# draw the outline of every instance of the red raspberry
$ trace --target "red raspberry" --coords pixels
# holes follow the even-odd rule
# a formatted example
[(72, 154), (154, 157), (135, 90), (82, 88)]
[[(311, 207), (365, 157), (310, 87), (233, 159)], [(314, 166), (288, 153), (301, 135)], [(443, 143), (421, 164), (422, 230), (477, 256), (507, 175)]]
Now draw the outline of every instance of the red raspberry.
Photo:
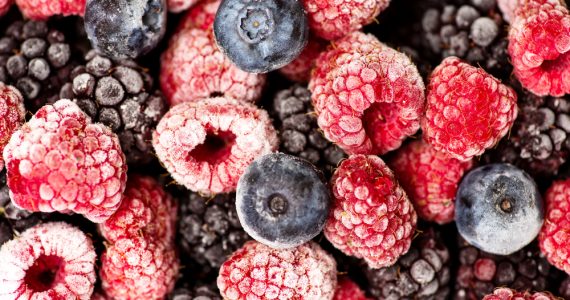
[(482, 69), (474, 67), (462, 61), (456, 57), (448, 57), (442, 61), (440, 65), (433, 70), (428, 87), (426, 114), (422, 120), (422, 127), (425, 140), (436, 150), (444, 152), (460, 160), (465, 161), (483, 153), (486, 149), (495, 145), (510, 129), (517, 115), (517, 96), (513, 89), (505, 85)]
[(389, 165), (394, 172), (413, 204), (416, 211), (421, 218), (430, 221), (434, 221), (440, 224), (444, 224), (453, 221), (455, 208), (454, 204), (456, 191), (463, 174), (473, 166), (472, 160), (462, 162), (434, 149), (428, 144), (421, 140), (417, 140), (412, 142), (397, 150), (395, 156), (390, 160)]
[(119, 239), (112, 245), (107, 247), (101, 258), (101, 266), (100, 275), (103, 289), (107, 296), (115, 300), (142, 299), (163, 299), (173, 289), (176, 278), (178, 274), (179, 264), (174, 248), (165, 248), (165, 246), (146, 240), (142, 237)]
[(545, 220), (538, 237), (540, 249), (550, 263), (556, 267), (570, 274), (570, 218), (567, 217), (570, 215), (570, 179), (555, 181), (547, 191), (545, 197), (546, 208), (545, 213)]
[(234, 253), (220, 268), (217, 284), (224, 299), (232, 300), (259, 299), (332, 299), (334, 294), (337, 282), (336, 263), (333, 258), (314, 242), (309, 242), (292, 249), (275, 249), (254, 241), (249, 241), (240, 249)]
[(514, 73), (524, 87), (537, 95), (542, 96), (550, 95), (555, 96), (562, 96), (570, 92), (570, 15), (567, 8), (557, 0), (521, 0), (515, 12), (515, 16), (511, 23), (509, 34), (509, 52), (514, 69)]
[(164, 191), (161, 185), (154, 178), (144, 176), (130, 175), (127, 182), (127, 185), (121, 205), (117, 211), (106, 221), (99, 226), (101, 234), (109, 241), (114, 242), (121, 238), (132, 238), (142, 234), (154, 241), (170, 244), (174, 244), (174, 239), (177, 209), (176, 204), (172, 197)]
[(118, 209), (126, 183), (126, 174), (127, 166), (117, 136), (107, 127), (101, 124), (91, 124), (90, 118), (75, 104), (68, 100), (60, 100), (52, 105), (47, 105), (38, 110), (31, 120), (14, 133), (4, 150), (4, 158), (6, 162), (8, 185), (10, 189), (12, 201), (19, 207), (31, 211), (53, 212), (54, 211), (79, 213), (95, 223), (104, 222)]
[(364, 259), (370, 267), (375, 268), (387, 267), (395, 263), (399, 257), (407, 252), (410, 246), (416, 225), (416, 214), (406, 194), (396, 180), (392, 172), (378, 156), (354, 155), (343, 161), (333, 175), (331, 182), (334, 200), (332, 209), (324, 229), (324, 233), (328, 240), (337, 248), (346, 254)]
[(342, 278), (344, 279), (339, 280), (335, 294), (333, 300), (366, 300), (368, 299), (358, 285), (351, 280), (347, 278)]
[(201, 0), (167, 0), (167, 5), (169, 12), (176, 13), (182, 12), (183, 11), (193, 6), (199, 2)]
[(58, 15), (66, 16), (75, 15), (83, 16), (85, 8), (86, 0), (15, 0), (20, 11), (25, 17), (36, 20), (44, 20), (50, 17)]
[(315, 38), (310, 38), (308, 43), (304, 49), (297, 58), (287, 65), (279, 69), (280, 73), (290, 80), (303, 83), (309, 82), (310, 78), (311, 71), (315, 66), (316, 61), (320, 53), (324, 51), (326, 48), (327, 43), (319, 39)]
[[(174, 35), (170, 41), (168, 49), (162, 54), (161, 59), (160, 81), (163, 92), (172, 105), (184, 102), (191, 102), (215, 95), (220, 94), (226, 97), (249, 102), (254, 102), (258, 100), (266, 79), (266, 75), (249, 73), (239, 69), (220, 51), (215, 42), (212, 29), (205, 30), (197, 28), (188, 28)], [(181, 26), (191, 26), (187, 24)]]
[(66, 223), (59, 222), (41, 224), (27, 230), (19, 237), (4, 244), (0, 249), (0, 299), (74, 299), (89, 300), (96, 280), (95, 263), (97, 257), (91, 240), (80, 230)]
[(351, 154), (382, 154), (398, 148), (406, 137), (415, 133), (419, 128), (419, 120), (424, 111), (424, 85), (416, 67), (406, 55), (384, 45), (373, 36), (359, 32), (355, 32), (336, 42), (319, 56), (308, 87), (313, 91), (312, 100), (318, 116), (318, 123), (327, 138)]
[(216, 13), (219, 6), (222, 0), (203, 0), (194, 6), (182, 17), (176, 30), (177, 33), (190, 28), (197, 28), (203, 30), (211, 30), (212, 28)]
[[(0, 82), (0, 154), (3, 152), (4, 147), (9, 141), (12, 134), (24, 121), (26, 110), (25, 112), (23, 98), (20, 92), (16, 88), (3, 84), (5, 83)], [(0, 156), (0, 172), (4, 166), (4, 159)]]
[(14, 0), (0, 0), (0, 16), (2, 16), (6, 14), (9, 10), (13, 4), (14, 2)]
[(276, 133), (266, 112), (257, 108), (252, 104), (224, 98), (210, 98), (197, 102), (187, 102), (175, 106), (162, 118), (153, 134), (153, 144), (158, 157), (175, 180), (191, 190), (206, 194), (224, 193), (234, 191), (239, 178), (246, 168), (255, 158), (275, 151), (279, 145)]
[(531, 293), (527, 291), (521, 292), (516, 291), (508, 288), (498, 288), (492, 293), (494, 294), (486, 295), (482, 300), (554, 300), (559, 299), (548, 293), (541, 292)]
[(304, 0), (304, 5), (309, 21), (309, 25), (312, 31), (322, 38), (329, 40), (338, 39), (354, 31), (359, 30), (363, 26), (372, 23), (381, 11), (388, 7), (390, 0), (337, 0), (333, 1), (329, 0)]
[(515, 11), (519, 3), (519, 0), (497, 0), (497, 4), (502, 14), (505, 21), (509, 23), (514, 19), (515, 15)]

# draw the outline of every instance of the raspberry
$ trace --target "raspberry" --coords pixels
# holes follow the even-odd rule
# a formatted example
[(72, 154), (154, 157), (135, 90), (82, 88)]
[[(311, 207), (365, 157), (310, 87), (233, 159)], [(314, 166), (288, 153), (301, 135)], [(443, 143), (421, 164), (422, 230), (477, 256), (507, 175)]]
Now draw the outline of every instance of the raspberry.
[(174, 241), (177, 207), (172, 197), (164, 191), (162, 187), (156, 180), (151, 177), (131, 175), (128, 179), (127, 185), (121, 205), (117, 211), (106, 221), (100, 225), (99, 229), (104, 238), (112, 242), (114, 242), (122, 238), (132, 238), (142, 234), (155, 241), (159, 241), (171, 245)]
[(328, 40), (332, 40), (340, 38), (354, 31), (359, 30), (363, 26), (372, 23), (381, 11), (388, 7), (390, 0), (339, 0), (335, 1), (321, 0), (303, 0), (309, 21), (310, 30), (320, 37)]
[(504, 20), (510, 23), (515, 17), (515, 13), (516, 9), (519, 4), (520, 0), (497, 0), (497, 4), (503, 16)]
[(570, 210), (569, 202), (570, 196), (570, 179), (555, 181), (547, 191), (545, 197), (546, 208), (545, 213), (545, 221), (538, 237), (540, 249), (550, 263), (556, 267), (570, 274), (570, 239), (570, 220), (566, 217)]
[(174, 249), (168, 248), (162, 245), (146, 240), (142, 237), (120, 239), (106, 249), (101, 258), (101, 266), (100, 275), (103, 289), (108, 297), (116, 300), (137, 299), (163, 299), (174, 287), (175, 280), (178, 274), (179, 263)]
[(517, 115), (517, 96), (513, 89), (505, 85), (482, 69), (474, 67), (462, 61), (456, 57), (448, 57), (442, 61), (440, 65), (433, 70), (428, 87), (426, 113), (422, 121), (422, 129), (424, 133), (424, 138), (435, 150), (444, 152), (459, 160), (465, 161), (475, 156), (480, 155), (487, 149), (495, 145), (511, 128)]
[(424, 85), (416, 67), (406, 55), (384, 45), (373, 36), (358, 31), (336, 42), (319, 56), (308, 87), (313, 92), (312, 99), (318, 118), (318, 123), (327, 138), (351, 154), (382, 154), (398, 148), (406, 137), (415, 133), (419, 128), (419, 120), (424, 111)]
[(376, 156), (354, 155), (343, 161), (333, 175), (331, 183), (334, 200), (332, 209), (324, 229), (324, 234), (333, 245), (347, 255), (363, 258), (371, 268), (387, 267), (395, 263), (399, 257), (407, 252), (410, 247), (416, 224), (416, 214), (406, 194), (395, 178), (392, 172), (380, 158)]
[(333, 299), (337, 282), (336, 263), (333, 258), (322, 249), (314, 242), (305, 243), (295, 248), (283, 250), (274, 249), (254, 241), (250, 241), (232, 255), (221, 267), (217, 281), (218, 286), (224, 299), (232, 300), (245, 299)]
[(91, 240), (80, 230), (66, 223), (58, 222), (56, 223), (45, 223), (28, 229), (18, 238), (8, 242), (1, 247), (0, 254), (0, 298), (5, 299), (74, 299), (89, 300), (96, 280), (95, 267), (96, 254)]
[(320, 53), (325, 50), (327, 44), (323, 41), (319, 39), (315, 38), (310, 38), (307, 45), (297, 58), (287, 65), (279, 69), (279, 72), (283, 75), (289, 80), (304, 83), (308, 82), (310, 79), (311, 70), (315, 67), (315, 63)]
[(394, 172), (413, 204), (415, 209), (420, 217), (428, 221), (434, 221), (440, 224), (444, 224), (453, 221), (455, 208), (455, 195), (460, 181), (464, 173), (472, 167), (473, 163), (471, 160), (464, 162), (459, 161), (433, 149), (430, 145), (421, 140), (417, 140), (412, 142), (397, 150), (394, 157), (389, 161), (389, 165)]
[[(217, 11), (220, 4), (221, 0), (202, 0), (185, 13), (183, 17), (182, 17), (176, 30), (176, 32), (180, 32), (189, 28), (197, 28), (205, 31), (207, 30), (211, 30), (214, 20)], [(169, 9), (171, 8), (169, 5)], [(177, 0), (170, 0), (175, 1)]]
[(126, 163), (116, 135), (106, 126), (99, 124), (91, 124), (90, 118), (85, 115), (78, 106), (69, 100), (60, 100), (52, 105), (47, 105), (40, 109), (29, 121), (13, 134), (4, 151), (8, 180), (12, 201), (20, 208), (32, 211), (51, 212), (55, 211), (80, 213), (93, 222), (99, 223), (105, 221), (118, 209), (126, 183)]
[(9, 10), (14, 2), (14, 0), (0, 0), (0, 16), (2, 16), (6, 14)]
[(17, 6), (25, 17), (36, 20), (45, 20), (52, 16), (59, 15), (65, 16), (76, 15), (83, 16), (85, 8), (86, 0), (15, 0)]
[(548, 293), (540, 292), (532, 293), (527, 291), (521, 292), (516, 291), (508, 288), (498, 288), (491, 294), (484, 297), (483, 300), (552, 300), (559, 299)]
[(199, 2), (201, 0), (167, 0), (167, 5), (169, 12), (176, 13), (182, 12), (183, 11), (193, 6)]
[(366, 300), (368, 299), (358, 285), (351, 280), (347, 278), (342, 278), (338, 283), (333, 300)]
[[(12, 134), (24, 121), (25, 113), (24, 100), (20, 92), (15, 88), (0, 82), (0, 153), (2, 153), (4, 147), (9, 141)], [(0, 154), (0, 172), (4, 166), (4, 161)]]
[(514, 73), (524, 87), (537, 95), (542, 96), (550, 95), (555, 96), (562, 96), (570, 91), (570, 84), (568, 80), (568, 70), (570, 66), (570, 15), (567, 8), (557, 0), (523, 0), (515, 11), (515, 17), (512, 21), (509, 33), (509, 52), (514, 69)]
[(247, 166), (257, 157), (275, 151), (278, 146), (277, 136), (266, 112), (257, 108), (252, 104), (224, 98), (211, 98), (196, 102), (186, 102), (175, 106), (161, 119), (153, 136), (153, 144), (158, 157), (175, 180), (192, 191), (208, 194), (228, 192), (235, 190), (239, 178)]
[[(249, 102), (254, 102), (258, 100), (266, 79), (266, 75), (248, 73), (237, 68), (219, 49), (216, 45), (211, 27), (209, 25), (207, 30), (196, 28), (187, 28), (174, 35), (170, 42), (168, 49), (162, 54), (161, 59), (160, 81), (163, 92), (171, 105), (186, 102), (198, 101), (202, 98), (220, 95)], [(190, 26), (187, 21), (184, 26)], [(201, 21), (196, 21), (197, 26)]]

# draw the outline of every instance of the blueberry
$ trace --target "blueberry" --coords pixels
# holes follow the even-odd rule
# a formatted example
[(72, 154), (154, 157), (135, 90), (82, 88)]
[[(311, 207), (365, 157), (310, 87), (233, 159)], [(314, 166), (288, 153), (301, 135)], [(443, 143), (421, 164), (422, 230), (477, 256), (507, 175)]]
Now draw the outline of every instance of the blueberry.
[(535, 239), (543, 223), (543, 202), (534, 180), (525, 172), (509, 164), (491, 164), (474, 169), (463, 178), (456, 195), (456, 222), (459, 233), (471, 244), (486, 252), (502, 255), (509, 255), (521, 249)]
[(320, 233), (324, 226), (328, 214), (330, 203), (330, 194), (327, 186), (322, 180), (316, 168), (305, 160), (289, 155), (276, 153), (263, 156), (255, 160), (246, 170), (239, 180), (236, 195), (236, 208), (239, 219), (245, 231), (256, 240), (274, 248), (288, 248), (297, 246), (310, 240)]
[(221, 50), (236, 66), (245, 71), (255, 73), (265, 73), (279, 68), (287, 64), (296, 58), (304, 48), (308, 40), (308, 21), (300, 0), (223, 0), (218, 9), (214, 23), (214, 32), (217, 44)]
[(102, 54), (114, 59), (118, 59), (135, 58), (148, 52), (156, 46), (165, 33), (166, 25), (166, 0), (88, 0), (86, 3), (85, 16), (85, 29), (88, 37), (93, 47)]

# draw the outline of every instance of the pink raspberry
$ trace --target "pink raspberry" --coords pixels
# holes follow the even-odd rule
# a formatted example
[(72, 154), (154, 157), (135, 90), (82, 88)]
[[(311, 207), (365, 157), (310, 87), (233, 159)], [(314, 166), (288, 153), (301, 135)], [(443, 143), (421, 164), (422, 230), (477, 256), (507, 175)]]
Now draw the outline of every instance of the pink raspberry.
[(178, 276), (179, 264), (175, 249), (166, 247), (157, 243), (147, 240), (142, 237), (136, 237), (132, 238), (126, 238), (117, 240), (113, 245), (107, 247), (101, 258), (101, 265), (100, 276), (103, 289), (106, 295), (115, 300), (144, 299), (163, 299), (173, 289), (176, 278)]
[[(2, 153), (5, 146), (9, 141), (12, 134), (24, 121), (26, 111), (24, 107), (24, 100), (20, 92), (15, 88), (0, 82), (0, 154)], [(4, 160), (0, 155), (0, 172), (4, 166)]]
[(425, 98), (424, 93), (425, 87), (416, 67), (406, 55), (384, 45), (373, 36), (359, 32), (355, 32), (337, 41), (319, 56), (309, 84), (312, 94), (312, 99), (318, 118), (318, 124), (328, 139), (337, 144), (347, 153), (356, 154), (382, 154), (398, 148), (406, 137), (414, 134), (420, 128), (419, 121), (424, 111)]
[(555, 297), (549, 293), (545, 292), (540, 292), (532, 293), (527, 291), (519, 292), (508, 288), (502, 287), (504, 288), (497, 288), (492, 294), (484, 296), (483, 300), (555, 300), (560, 298)]
[(182, 17), (176, 30), (176, 32), (180, 32), (188, 29), (195, 28), (200, 29), (205, 31), (212, 30), (214, 19), (218, 8), (222, 0), (202, 0), (185, 13), (183, 17)]
[(378, 156), (353, 155), (342, 162), (333, 175), (331, 185), (334, 198), (331, 211), (324, 229), (325, 236), (333, 245), (347, 255), (363, 258), (371, 268), (380, 268), (389, 266), (395, 263), (399, 257), (408, 251), (415, 231), (417, 217), (412, 205), (403, 189), (397, 182), (393, 173)]
[(90, 118), (75, 104), (69, 100), (60, 100), (52, 105), (47, 105), (38, 110), (31, 120), (14, 133), (3, 151), (7, 170), (7, 179), (12, 201), (19, 207), (31, 211), (53, 212), (54, 211), (80, 213), (93, 222), (100, 223), (109, 218), (119, 207), (125, 187), (127, 166), (117, 136), (107, 127), (101, 124), (92, 124)]
[(160, 121), (153, 135), (153, 144), (158, 157), (174, 179), (191, 190), (206, 194), (211, 194), (229, 192), (235, 190), (239, 178), (246, 168), (255, 158), (275, 151), (279, 145), (276, 133), (266, 112), (249, 103), (223, 98), (210, 98), (197, 102), (187, 102), (174, 106)]
[(198, 28), (192, 28), (190, 23), (182, 26), (191, 26), (174, 35), (170, 42), (168, 49), (162, 54), (161, 60), (160, 81), (162, 90), (172, 106), (179, 103), (197, 101), (203, 98), (219, 95), (247, 102), (253, 102), (258, 101), (267, 75), (248, 73), (239, 69), (220, 51), (215, 42), (211, 26), (206, 30)]
[(201, 0), (167, 0), (167, 5), (169, 12), (176, 13), (182, 12), (183, 11), (193, 6), (199, 2)]
[(101, 234), (110, 242), (114, 242), (122, 238), (131, 238), (142, 235), (155, 241), (167, 244), (173, 244), (176, 225), (177, 205), (171, 196), (163, 190), (162, 186), (156, 180), (151, 177), (134, 175), (130, 175), (127, 182), (127, 185), (122, 202), (118, 210), (107, 220), (99, 226)]
[(347, 278), (344, 278), (340, 280), (339, 279), (338, 283), (333, 300), (368, 300), (364, 293), (357, 284), (356, 284), (351, 280)]
[(287, 65), (279, 69), (279, 72), (287, 78), (292, 81), (304, 83), (308, 82), (310, 79), (311, 72), (314, 67), (319, 54), (325, 50), (327, 43), (317, 38), (311, 37), (308, 43), (305, 48), (300, 54), (297, 58)]
[(240, 249), (234, 253), (220, 268), (217, 284), (224, 299), (231, 300), (262, 299), (316, 299), (329, 300), (333, 299), (337, 281), (336, 263), (333, 258), (314, 242), (305, 243), (295, 248), (278, 250), (254, 241), (249, 241)]
[(80, 230), (66, 223), (59, 222), (40, 224), (25, 231), (17, 238), (4, 244), (0, 249), (0, 299), (74, 299), (89, 300), (96, 280), (95, 263), (97, 257), (91, 240)]
[(461, 161), (466, 161), (481, 154), (487, 149), (494, 146), (511, 128), (517, 115), (517, 96), (513, 89), (503, 84), (497, 79), (480, 68), (474, 67), (462, 61), (456, 57), (448, 57), (432, 72), (428, 88), (426, 113), (422, 121), (423, 138), (436, 150), (443, 152)]
[(0, 16), (2, 16), (6, 14), (9, 10), (13, 4), (14, 2), (14, 0), (0, 0)]
[(340, 38), (354, 31), (359, 30), (363, 26), (372, 23), (379, 13), (389, 6), (390, 0), (337, 0), (333, 1), (329, 0), (304, 0), (304, 6), (308, 16), (310, 29), (320, 37), (328, 40), (332, 40)]
[(503, 16), (504, 20), (510, 23), (515, 17), (515, 12), (520, 0), (497, 0), (497, 4)]
[(514, 69), (514, 73), (523, 86), (535, 94), (541, 96), (551, 95), (556, 96), (562, 96), (570, 92), (570, 15), (567, 8), (557, 0), (521, 0), (515, 12), (515, 16), (511, 23), (509, 34), (509, 53)]
[(440, 224), (444, 224), (453, 221), (455, 208), (455, 196), (459, 183), (465, 172), (473, 166), (473, 160), (463, 162), (450, 157), (446, 154), (435, 150), (428, 144), (421, 140), (417, 140), (412, 142), (397, 150), (395, 154), (390, 161), (389, 164), (412, 202), (416, 211), (421, 218), (428, 221), (434, 221)]
[(21, 12), (25, 17), (36, 20), (44, 20), (50, 17), (58, 15), (66, 16), (75, 15), (83, 16), (85, 8), (86, 0), (15, 0)]

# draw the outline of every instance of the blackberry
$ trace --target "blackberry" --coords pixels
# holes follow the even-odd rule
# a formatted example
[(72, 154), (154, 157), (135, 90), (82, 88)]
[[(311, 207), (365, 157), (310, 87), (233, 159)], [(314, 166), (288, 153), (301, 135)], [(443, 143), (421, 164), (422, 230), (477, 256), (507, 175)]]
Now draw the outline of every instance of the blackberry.
[(376, 269), (366, 268), (365, 273), (369, 286), (368, 291), (375, 299), (400, 300), (424, 299), (425, 300), (443, 300), (448, 298), (451, 292), (448, 284), (450, 280), (450, 254), (448, 249), (441, 239), (438, 233), (433, 229), (429, 229), (420, 236), (415, 239), (408, 253), (401, 257), (395, 265), (386, 268)]
[(198, 263), (205, 273), (209, 271), (216, 271), (227, 258), (231, 254), (242, 246), (245, 241), (249, 240), (248, 236), (242, 228), (238, 218), (235, 206), (235, 194), (219, 194), (211, 198), (205, 198), (196, 193), (190, 192), (188, 199), (179, 202), (179, 210), (178, 227), (180, 238), (179, 238), (181, 250), (187, 257)]
[(141, 165), (149, 162), (153, 159), (151, 139), (153, 131), (161, 117), (166, 112), (167, 106), (165, 99), (159, 90), (153, 87), (153, 80), (149, 73), (143, 68), (131, 60), (114, 61), (98, 54), (94, 51), (90, 51), (86, 56), (86, 64), (73, 69), (70, 75), (70, 81), (63, 85), (60, 92), (60, 97), (70, 99), (77, 103), (79, 107), (95, 121), (107, 125), (118, 135), (122, 149), (125, 154), (130, 165)]
[(539, 291), (552, 290), (553, 286), (553, 282), (556, 282), (561, 273), (549, 264), (540, 252), (536, 243), (533, 243), (522, 249), (508, 256), (503, 256), (495, 255), (484, 252), (469, 244), (460, 237), (459, 240), (459, 260), (460, 264), (455, 285), (454, 300), (472, 300), (481, 299), (487, 294), (491, 293), (495, 287), (503, 286), (519, 290), (530, 290)]
[(222, 299), (215, 283), (210, 284), (196, 284), (191, 287), (185, 286), (177, 288), (169, 295), (168, 299), (171, 300), (222, 300)]
[(28, 109), (35, 111), (45, 104), (56, 102), (59, 98), (59, 91), (62, 85), (67, 82), (71, 71), (76, 64), (70, 45), (66, 41), (66, 37), (62, 32), (54, 29), (45, 22), (19, 20), (12, 23), (5, 31), (0, 40), (0, 81), (17, 87), (23, 95)]
[(319, 129), (311, 101), (311, 94), (308, 89), (299, 85), (295, 85), (289, 88), (279, 91), (273, 99), (273, 113), (276, 119), (276, 128), (280, 132), (279, 136), (280, 140), (280, 151), (306, 159), (324, 172), (328, 179), (338, 164), (346, 155), (340, 148), (327, 140)]
[(560, 285), (559, 290), (558, 289), (559, 294), (558, 295), (564, 299), (570, 299), (570, 276), (569, 276), (565, 278)]

